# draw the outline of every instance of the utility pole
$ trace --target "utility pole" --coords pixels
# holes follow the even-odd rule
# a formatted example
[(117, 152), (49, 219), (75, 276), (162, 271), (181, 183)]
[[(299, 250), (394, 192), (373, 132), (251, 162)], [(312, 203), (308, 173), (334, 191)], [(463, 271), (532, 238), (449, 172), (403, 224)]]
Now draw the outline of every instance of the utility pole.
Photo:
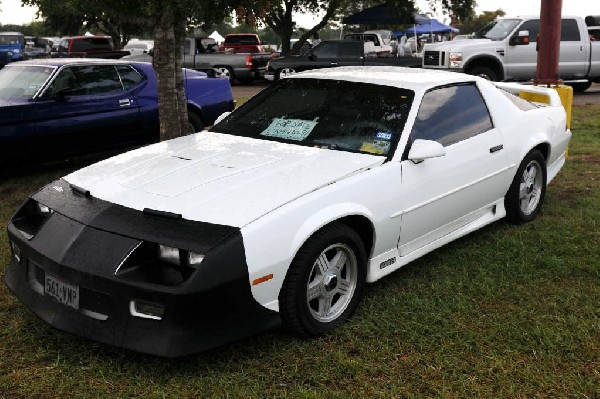
[(538, 52), (536, 78), (534, 82), (538, 84), (559, 84), (558, 75), (558, 70), (560, 50), (561, 26), (561, 20), (562, 0), (541, 0), (540, 21), (540, 32), (537, 40)]
[(561, 27), (562, 0), (541, 0), (540, 17), (540, 31), (537, 41), (537, 47), (538, 51), (536, 77), (533, 81), (534, 84), (543, 85), (554, 88), (558, 92), (567, 115), (567, 125), (570, 129), (572, 110), (573, 91), (572, 87), (564, 85), (558, 78), (558, 72), (560, 51)]

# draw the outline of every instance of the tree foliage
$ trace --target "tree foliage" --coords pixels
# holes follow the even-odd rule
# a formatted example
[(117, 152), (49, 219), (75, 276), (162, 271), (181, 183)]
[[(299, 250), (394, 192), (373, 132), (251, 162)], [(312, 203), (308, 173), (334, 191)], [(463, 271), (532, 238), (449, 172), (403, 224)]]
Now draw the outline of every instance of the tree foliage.
[(441, 7), (441, 11), (450, 16), (450, 24), (454, 26), (464, 22), (474, 17), (474, 10), (477, 5), (476, 0), (429, 0), (429, 4), (433, 11), (437, 12)]
[[(328, 25), (328, 23), (341, 20), (345, 16), (355, 13), (367, 8), (380, 4), (382, 0), (361, 0), (357, 1), (349, 0), (282, 0), (274, 6), (260, 19), (281, 37), (282, 45), (282, 54), (294, 53), (301, 47), (304, 41), (314, 36)], [(299, 41), (295, 45), (293, 50), (289, 48), (291, 38), (295, 31), (299, 31), (293, 18), (293, 13), (310, 13), (322, 15), (321, 20), (311, 27), (300, 31)], [(414, 0), (389, 0), (388, 2), (393, 4), (395, 9), (397, 9), (399, 14), (411, 14), (414, 10)]]
[(461, 31), (461, 32), (466, 34), (477, 31), (484, 27), (488, 23), (494, 20), (498, 17), (504, 16), (507, 14), (501, 9), (494, 11), (485, 11), (481, 14), (474, 17), (462, 23), (457, 26)]

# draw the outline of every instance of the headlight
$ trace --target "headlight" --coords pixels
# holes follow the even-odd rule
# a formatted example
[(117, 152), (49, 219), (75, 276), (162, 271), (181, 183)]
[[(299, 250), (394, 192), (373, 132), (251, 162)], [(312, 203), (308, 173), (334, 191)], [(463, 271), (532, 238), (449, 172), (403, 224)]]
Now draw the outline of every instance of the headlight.
[(204, 255), (192, 252), (190, 252), (176, 248), (163, 245), (159, 245), (159, 259), (174, 265), (187, 266), (194, 268), (200, 265), (204, 258)]
[(14, 52), (8, 51), (7, 54), (9, 57), (12, 57), (13, 53)]
[(188, 280), (199, 267), (204, 259), (204, 255), (170, 246), (148, 242), (141, 242), (138, 246), (134, 248), (116, 269), (115, 275), (127, 279), (138, 282), (157, 284), (165, 286), (176, 286), (181, 284)]
[(11, 221), (15, 227), (19, 230), (24, 237), (29, 240), (35, 236), (42, 226), (54, 212), (52, 209), (30, 198), (19, 210), (15, 215)]
[(462, 62), (463, 58), (463, 54), (460, 52), (450, 52), (449, 57), (449, 64), (450, 68), (458, 68)]
[(37, 203), (38, 212), (43, 216), (46, 217), (50, 217), (53, 213), (54, 211), (50, 208), (40, 203)]

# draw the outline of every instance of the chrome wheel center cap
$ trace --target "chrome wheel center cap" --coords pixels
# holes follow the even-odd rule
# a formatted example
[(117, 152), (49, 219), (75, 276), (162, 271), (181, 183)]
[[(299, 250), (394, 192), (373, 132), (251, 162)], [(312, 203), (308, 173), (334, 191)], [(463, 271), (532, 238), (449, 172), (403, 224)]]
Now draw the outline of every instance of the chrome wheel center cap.
[(338, 277), (334, 274), (328, 274), (324, 277), (323, 281), (323, 285), (326, 291), (330, 292), (336, 288), (338, 283)]

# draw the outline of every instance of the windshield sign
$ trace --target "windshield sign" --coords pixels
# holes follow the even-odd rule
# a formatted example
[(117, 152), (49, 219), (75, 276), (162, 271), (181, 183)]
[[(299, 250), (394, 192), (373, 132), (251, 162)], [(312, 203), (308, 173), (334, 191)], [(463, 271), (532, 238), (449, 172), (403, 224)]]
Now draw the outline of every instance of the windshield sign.
[(521, 21), (520, 19), (501, 19), (490, 22), (486, 25), (480, 30), (476, 33), (475, 38), (487, 38), (495, 41), (502, 40), (508, 36)]
[(411, 91), (393, 87), (335, 80), (326, 80), (293, 78), (281, 80), (264, 90), (210, 130), (215, 132), (335, 150), (365, 153), (386, 156), (392, 155), (402, 131), (415, 94)]
[(34, 66), (9, 65), (0, 70), (0, 98), (4, 99), (15, 98), (28, 99), (34, 96), (48, 79), (54, 70), (54, 67)]

